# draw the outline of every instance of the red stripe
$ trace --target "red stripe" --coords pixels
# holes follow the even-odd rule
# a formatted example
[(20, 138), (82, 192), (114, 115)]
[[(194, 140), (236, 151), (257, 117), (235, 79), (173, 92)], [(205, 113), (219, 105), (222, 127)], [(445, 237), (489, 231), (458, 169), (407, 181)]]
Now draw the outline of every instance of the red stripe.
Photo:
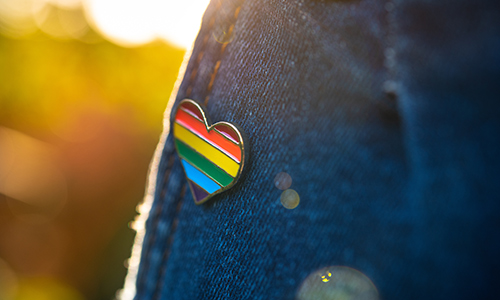
[(184, 102), (181, 107), (181, 108), (197, 117), (198, 119), (202, 120), (202, 115), (198, 107), (192, 103), (188, 102)]
[(235, 160), (239, 163), (241, 160), (241, 150), (239, 146), (230, 141), (220, 133), (214, 130), (208, 132), (204, 123), (196, 118), (190, 114), (182, 110), (178, 110), (175, 118), (176, 122), (180, 124), (192, 132), (206, 140), (211, 144)]
[(238, 144), (238, 138), (236, 132), (231, 128), (230, 127), (221, 125), (215, 128), (219, 133), (223, 135), (227, 138), (231, 140), (235, 143)]

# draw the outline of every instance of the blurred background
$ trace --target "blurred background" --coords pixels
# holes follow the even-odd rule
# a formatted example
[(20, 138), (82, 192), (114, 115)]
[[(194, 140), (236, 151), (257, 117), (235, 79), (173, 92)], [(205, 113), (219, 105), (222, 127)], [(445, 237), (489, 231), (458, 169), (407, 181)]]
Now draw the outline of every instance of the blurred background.
[(130, 225), (136, 214), (135, 207), (143, 198), (148, 167), (162, 129), (162, 116), (184, 55), (196, 36), (208, 0), (0, 0), (0, 300), (54, 300), (112, 299), (123, 284), (134, 235)]

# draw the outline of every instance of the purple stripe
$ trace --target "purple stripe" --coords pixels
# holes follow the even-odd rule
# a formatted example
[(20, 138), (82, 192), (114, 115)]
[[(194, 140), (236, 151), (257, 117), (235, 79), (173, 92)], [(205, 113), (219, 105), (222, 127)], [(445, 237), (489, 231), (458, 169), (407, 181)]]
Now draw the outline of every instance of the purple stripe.
[(190, 180), (188, 180), (189, 182), (189, 184), (193, 193), (194, 199), (196, 203), (198, 203), (205, 199), (209, 194), (208, 192), (207, 192), (197, 185)]

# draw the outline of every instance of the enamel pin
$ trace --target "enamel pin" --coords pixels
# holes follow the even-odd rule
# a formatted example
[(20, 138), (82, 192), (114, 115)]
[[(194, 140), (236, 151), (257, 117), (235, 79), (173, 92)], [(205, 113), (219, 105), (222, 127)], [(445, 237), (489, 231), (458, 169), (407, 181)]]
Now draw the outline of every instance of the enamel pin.
[(211, 125), (204, 109), (195, 101), (188, 99), (184, 99), (180, 103), (175, 113), (175, 119), (173, 130), (177, 152), (181, 160), (195, 203), (202, 204), (214, 196), (225, 191), (235, 185), (239, 178), (244, 166), (246, 150), (242, 133), (235, 125), (227, 122), (219, 122)]

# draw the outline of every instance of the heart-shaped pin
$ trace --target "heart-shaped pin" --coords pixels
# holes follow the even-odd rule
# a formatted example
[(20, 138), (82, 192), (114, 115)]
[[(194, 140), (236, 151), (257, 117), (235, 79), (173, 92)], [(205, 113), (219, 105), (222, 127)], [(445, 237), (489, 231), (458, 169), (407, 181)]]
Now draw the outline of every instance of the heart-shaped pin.
[(210, 125), (206, 112), (197, 102), (186, 98), (179, 105), (175, 113), (173, 128), (176, 149), (182, 163), (195, 203), (200, 204), (235, 185), (243, 169), (245, 160), (245, 148), (243, 135), (235, 125), (227, 122), (220, 122)]

